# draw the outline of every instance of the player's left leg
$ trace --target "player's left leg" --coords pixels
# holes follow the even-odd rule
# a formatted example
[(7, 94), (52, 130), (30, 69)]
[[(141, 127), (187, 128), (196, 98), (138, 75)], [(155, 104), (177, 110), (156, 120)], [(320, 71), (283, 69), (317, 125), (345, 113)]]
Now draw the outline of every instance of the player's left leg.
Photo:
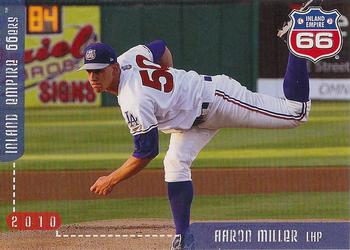
[(164, 159), (165, 179), (168, 186), (168, 196), (172, 212), (177, 235), (174, 240), (173, 245), (174, 250), (176, 245), (184, 243), (184, 236), (189, 226), (190, 220), (190, 212), (193, 195), (193, 188), (190, 168), (193, 161), (201, 150), (213, 137), (216, 134), (217, 130), (200, 129), (194, 126), (192, 129), (179, 133), (172, 133), (170, 141), (169, 148)]
[(308, 73), (306, 59), (297, 57), (290, 53), (289, 55), (287, 67), (286, 72), (284, 77), (283, 88), (284, 94), (287, 99), (299, 102), (309, 102), (309, 75)]
[(226, 127), (275, 128), (291, 128), (296, 127), (307, 120), (311, 105), (309, 98), (309, 79), (306, 64), (306, 60), (298, 58), (291, 54), (287, 66), (283, 87), (286, 98), (279, 98), (252, 92), (233, 79), (223, 75), (213, 77), (213, 81), (216, 85), (215, 97), (213, 102), (209, 106), (208, 114), (205, 122), (198, 126), (202, 128), (215, 129)]

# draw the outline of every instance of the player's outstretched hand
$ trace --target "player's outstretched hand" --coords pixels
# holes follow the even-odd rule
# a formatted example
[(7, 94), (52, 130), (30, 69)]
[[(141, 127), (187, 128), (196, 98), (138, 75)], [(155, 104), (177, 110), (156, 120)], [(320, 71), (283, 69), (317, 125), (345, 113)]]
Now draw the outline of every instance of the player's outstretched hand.
[(100, 195), (106, 195), (110, 193), (113, 187), (113, 186), (109, 177), (107, 176), (101, 176), (103, 177), (99, 177), (95, 183), (90, 187), (90, 191)]

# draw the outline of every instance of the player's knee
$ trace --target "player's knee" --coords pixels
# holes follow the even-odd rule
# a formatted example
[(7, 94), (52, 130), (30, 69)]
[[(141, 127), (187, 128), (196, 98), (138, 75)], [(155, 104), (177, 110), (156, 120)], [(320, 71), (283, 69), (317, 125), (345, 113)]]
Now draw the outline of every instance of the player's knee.
[(300, 125), (305, 123), (308, 121), (309, 115), (311, 108), (311, 101), (305, 102), (303, 102), (305, 103), (288, 100), (287, 99), (287, 104), (291, 114), (296, 118), (290, 121), (290, 127), (293, 128), (300, 126)]
[(296, 128), (305, 123), (307, 121), (296, 120), (294, 120), (290, 122), (290, 124), (289, 128)]
[(178, 157), (178, 156), (167, 153), (164, 159), (164, 163), (165, 179), (166, 182), (172, 182), (187, 181), (191, 180), (191, 172), (190, 167), (192, 162), (188, 159)]

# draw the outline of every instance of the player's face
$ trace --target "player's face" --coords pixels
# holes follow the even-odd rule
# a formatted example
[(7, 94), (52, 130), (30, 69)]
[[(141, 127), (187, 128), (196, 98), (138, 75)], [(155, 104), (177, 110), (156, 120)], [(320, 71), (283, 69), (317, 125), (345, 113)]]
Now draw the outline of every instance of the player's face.
[(111, 65), (107, 67), (102, 69), (92, 70), (87, 70), (88, 76), (89, 81), (93, 89), (98, 93), (100, 93), (107, 90), (112, 84), (113, 80), (113, 69)]

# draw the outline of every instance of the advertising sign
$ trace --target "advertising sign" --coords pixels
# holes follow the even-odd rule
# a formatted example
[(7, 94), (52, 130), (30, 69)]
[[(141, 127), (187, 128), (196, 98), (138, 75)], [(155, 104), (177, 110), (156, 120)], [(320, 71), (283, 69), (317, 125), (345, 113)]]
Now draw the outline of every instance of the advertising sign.
[(27, 34), (25, 40), (25, 87), (26, 107), (55, 106), (80, 105), (89, 105), (100, 106), (100, 95), (96, 95), (87, 80), (86, 72), (77, 72), (83, 56), (82, 51), (89, 43), (97, 41), (100, 35), (100, 11), (99, 7), (93, 6), (69, 6), (43, 5), (37, 6), (27, 6)]

